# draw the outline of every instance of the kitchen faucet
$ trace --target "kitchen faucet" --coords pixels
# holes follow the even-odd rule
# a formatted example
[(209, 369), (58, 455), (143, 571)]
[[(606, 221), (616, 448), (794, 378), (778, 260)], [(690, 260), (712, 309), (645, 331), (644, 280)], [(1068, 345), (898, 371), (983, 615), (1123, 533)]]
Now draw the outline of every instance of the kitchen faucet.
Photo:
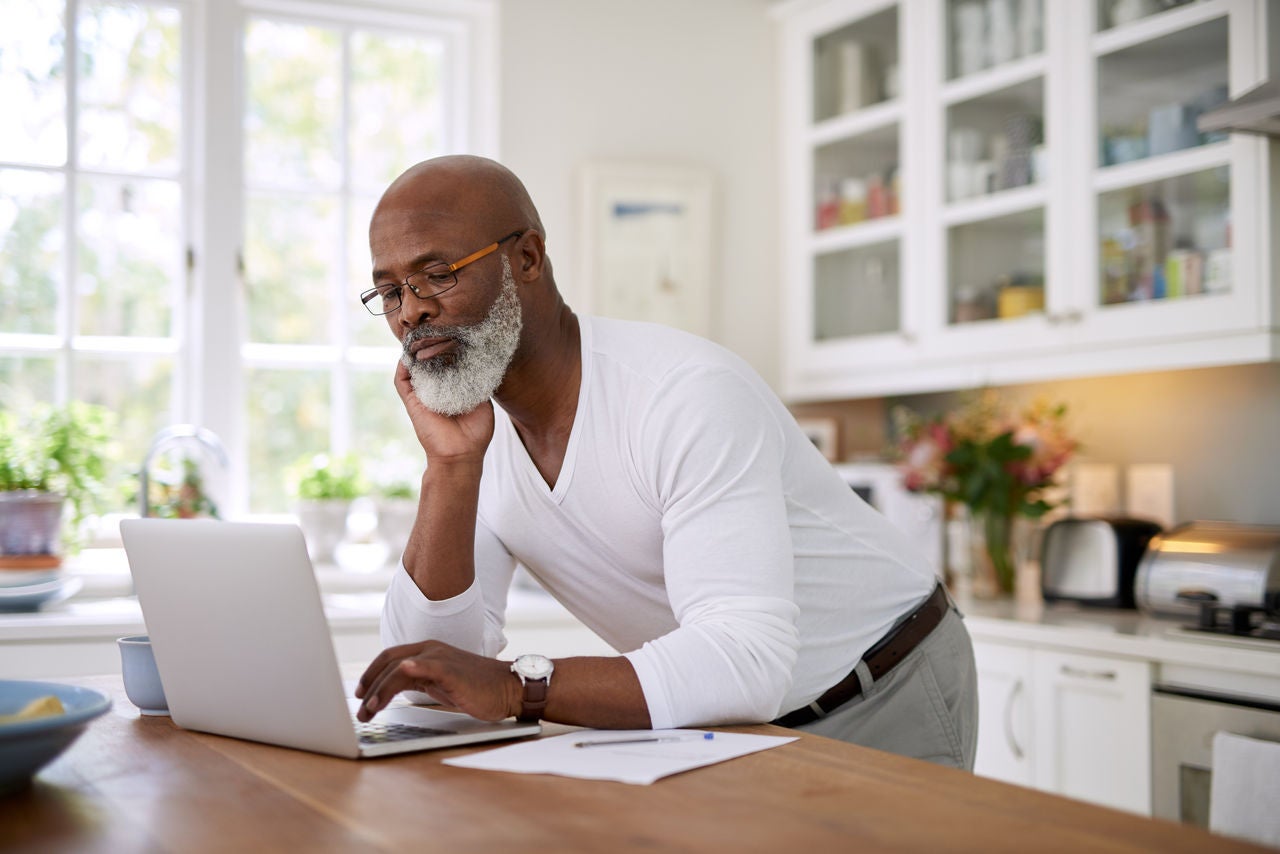
[(149, 467), (156, 454), (166, 446), (182, 440), (190, 439), (196, 441), (212, 453), (224, 469), (229, 468), (229, 459), (221, 440), (210, 430), (190, 424), (178, 424), (164, 428), (155, 435), (144, 458), (139, 476), (140, 481), (139, 500), (139, 515), (144, 518), (150, 516), (149, 487)]

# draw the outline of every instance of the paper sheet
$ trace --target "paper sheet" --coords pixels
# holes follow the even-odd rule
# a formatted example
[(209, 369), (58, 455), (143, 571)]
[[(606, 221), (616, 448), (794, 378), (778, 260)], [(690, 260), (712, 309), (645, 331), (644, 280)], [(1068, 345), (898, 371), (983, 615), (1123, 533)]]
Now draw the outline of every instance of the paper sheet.
[(709, 740), (703, 730), (674, 729), (670, 730), (580, 730), (558, 736), (531, 740), (491, 750), (443, 760), (444, 764), (467, 768), (525, 773), (539, 773), (647, 785), (663, 777), (782, 745), (798, 739), (787, 737), (715, 732)]

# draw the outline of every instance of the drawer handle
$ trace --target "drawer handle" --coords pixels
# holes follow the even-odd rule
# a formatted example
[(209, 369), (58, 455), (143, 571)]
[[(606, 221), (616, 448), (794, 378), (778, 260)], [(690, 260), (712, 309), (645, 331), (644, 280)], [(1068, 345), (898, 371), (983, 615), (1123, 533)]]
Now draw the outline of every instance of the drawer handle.
[(1013, 728), (1013, 708), (1023, 687), (1021, 679), (1015, 682), (1014, 686), (1007, 699), (1004, 712), (1004, 727), (1006, 740), (1009, 748), (1015, 759), (1021, 760), (1024, 756), (1023, 750), (1018, 743)]
[(1060, 671), (1062, 675), (1074, 678), (1088, 679), (1106, 681), (1114, 681), (1117, 677), (1117, 672), (1108, 670), (1098, 671), (1080, 669), (1066, 665), (1062, 665)]

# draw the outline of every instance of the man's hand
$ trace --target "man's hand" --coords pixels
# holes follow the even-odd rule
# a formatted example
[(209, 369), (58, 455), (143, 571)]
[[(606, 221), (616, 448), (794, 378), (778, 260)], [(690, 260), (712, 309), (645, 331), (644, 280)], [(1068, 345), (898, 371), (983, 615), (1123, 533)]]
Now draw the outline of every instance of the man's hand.
[(356, 688), (356, 697), (364, 700), (357, 713), (359, 721), (368, 721), (401, 691), (412, 690), (424, 692), (443, 703), (482, 720), (497, 721), (518, 713), (521, 703), (520, 680), (511, 672), (509, 663), (476, 655), (437, 641), (427, 641), (387, 649), (380, 653), (362, 675)]
[(418, 440), (424, 449), (430, 463), (445, 462), (452, 460), (481, 460), (494, 433), (494, 415), (491, 401), (486, 401), (472, 411), (453, 417), (442, 415), (431, 410), (422, 403), (413, 389), (409, 371), (403, 361), (397, 361), (394, 384), (413, 425)]

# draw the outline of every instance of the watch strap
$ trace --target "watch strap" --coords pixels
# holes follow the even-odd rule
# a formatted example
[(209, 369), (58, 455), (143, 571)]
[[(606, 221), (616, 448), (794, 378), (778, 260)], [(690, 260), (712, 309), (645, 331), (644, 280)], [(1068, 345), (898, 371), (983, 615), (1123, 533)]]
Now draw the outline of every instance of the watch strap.
[(522, 708), (517, 720), (528, 722), (535, 722), (540, 720), (547, 703), (547, 698), (549, 677), (537, 679), (522, 678), (523, 687)]

